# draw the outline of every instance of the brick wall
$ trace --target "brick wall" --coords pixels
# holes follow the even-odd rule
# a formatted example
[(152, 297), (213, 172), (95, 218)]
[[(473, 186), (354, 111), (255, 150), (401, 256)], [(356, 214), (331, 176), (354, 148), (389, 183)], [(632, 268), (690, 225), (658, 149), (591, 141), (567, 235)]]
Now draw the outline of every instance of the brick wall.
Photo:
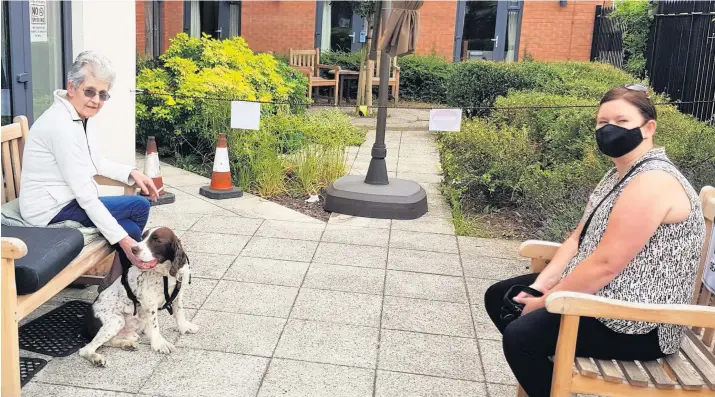
[(428, 54), (435, 53), (451, 61), (453, 57), (455, 34), (455, 26), (457, 5), (457, 1), (426, 1), (420, 9), (420, 21), (418, 41), (416, 52), (419, 54)]
[(315, 40), (315, 21), (316, 5), (315, 1), (244, 1), (242, 5), (242, 18), (241, 35), (247, 42), (252, 51), (272, 51), (277, 54), (288, 54), (290, 49), (307, 49), (314, 48)]
[(174, 38), (178, 33), (183, 32), (184, 24), (184, 1), (163, 1), (162, 18), (162, 52), (166, 51), (170, 44), (169, 40)]
[(519, 56), (521, 60), (527, 53), (536, 60), (549, 61), (571, 60), (580, 61), (589, 61), (590, 55), (596, 5), (602, 5), (604, 0), (574, 0), (568, 1), (566, 7), (561, 7), (558, 1), (525, 1), (522, 18)]
[(138, 54), (144, 54), (145, 44), (145, 14), (144, 1), (137, 0), (135, 3), (136, 15), (136, 50)]

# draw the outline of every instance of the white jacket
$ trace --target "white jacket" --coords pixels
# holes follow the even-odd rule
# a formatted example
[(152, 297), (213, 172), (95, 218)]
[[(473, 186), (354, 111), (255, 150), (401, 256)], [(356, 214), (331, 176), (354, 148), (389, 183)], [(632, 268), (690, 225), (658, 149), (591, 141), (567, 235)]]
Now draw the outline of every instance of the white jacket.
[(96, 174), (129, 184), (135, 183), (130, 174), (135, 167), (115, 163), (101, 156), (93, 138), (96, 133), (90, 127), (93, 123), (88, 123), (86, 133), (81, 119), (73, 105), (66, 98), (66, 90), (56, 90), (54, 94), (55, 100), (52, 106), (35, 121), (28, 134), (23, 153), (19, 204), (22, 217), (29, 223), (38, 226), (45, 226), (68, 204), (75, 199), (91, 220), (110, 244), (115, 244), (128, 235), (99, 199), (99, 187), (94, 178)]

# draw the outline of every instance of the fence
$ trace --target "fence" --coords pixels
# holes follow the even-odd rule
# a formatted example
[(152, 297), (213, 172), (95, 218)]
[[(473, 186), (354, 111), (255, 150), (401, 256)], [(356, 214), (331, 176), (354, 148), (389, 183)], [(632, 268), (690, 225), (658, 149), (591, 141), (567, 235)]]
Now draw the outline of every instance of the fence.
[(715, 0), (660, 0), (657, 6), (650, 34), (647, 57), (647, 68), (651, 85), (656, 91), (667, 93), (672, 99), (687, 102), (678, 106), (682, 112), (692, 114), (700, 120), (715, 122)]
[(608, 63), (622, 69), (624, 57), (623, 48), (622, 30), (617, 21), (608, 17), (614, 7), (596, 6), (594, 26), (594, 31), (591, 50), (591, 60)]

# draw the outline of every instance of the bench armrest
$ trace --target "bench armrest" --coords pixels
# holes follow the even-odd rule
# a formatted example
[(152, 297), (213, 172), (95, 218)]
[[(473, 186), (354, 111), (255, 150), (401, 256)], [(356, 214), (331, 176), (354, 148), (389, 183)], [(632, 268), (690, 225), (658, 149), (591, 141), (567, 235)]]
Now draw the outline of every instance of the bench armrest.
[(715, 328), (715, 307), (696, 305), (674, 304), (654, 304), (634, 303), (611, 299), (583, 293), (560, 291), (547, 296), (546, 307), (549, 312), (565, 315), (595, 317), (670, 324), (708, 328)]
[(560, 247), (562, 243), (558, 243), (536, 240), (527, 240), (520, 245), (519, 250), (519, 254), (523, 257), (534, 259), (551, 260)]
[(23, 257), (27, 254), (27, 245), (21, 240), (16, 238), (2, 237), (1, 256), (4, 259), (19, 259)]
[(113, 186), (120, 187), (124, 188), (124, 195), (132, 195), (136, 194), (136, 185), (129, 185), (122, 182), (111, 179), (97, 174), (94, 178), (96, 182), (100, 185), (107, 186)]

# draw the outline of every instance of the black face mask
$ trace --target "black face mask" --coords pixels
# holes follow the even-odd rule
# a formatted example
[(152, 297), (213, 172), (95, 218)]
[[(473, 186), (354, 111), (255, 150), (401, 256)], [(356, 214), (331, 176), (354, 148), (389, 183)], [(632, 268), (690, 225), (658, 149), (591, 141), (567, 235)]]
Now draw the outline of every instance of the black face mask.
[(634, 150), (643, 140), (640, 127), (629, 129), (611, 124), (608, 124), (596, 130), (596, 138), (599, 150), (604, 154), (612, 158), (618, 158)]

